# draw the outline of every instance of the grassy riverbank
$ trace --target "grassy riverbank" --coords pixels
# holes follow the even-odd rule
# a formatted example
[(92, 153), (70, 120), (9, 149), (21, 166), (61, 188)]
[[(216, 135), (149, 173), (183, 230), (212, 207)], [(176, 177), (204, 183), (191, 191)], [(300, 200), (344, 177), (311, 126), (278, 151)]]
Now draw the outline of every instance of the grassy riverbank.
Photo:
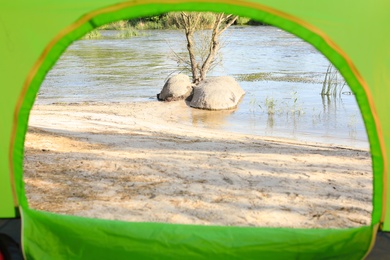
[[(110, 23), (102, 26), (92, 31), (84, 36), (83, 39), (97, 39), (101, 37), (99, 30), (115, 30), (122, 31), (118, 34), (118, 38), (128, 38), (143, 35), (140, 31), (145, 30), (156, 30), (154, 29), (162, 30), (166, 29), (170, 30), (175, 29), (182, 29), (181, 25), (177, 21), (177, 16), (181, 14), (177, 12), (171, 12), (155, 16), (138, 18), (129, 20), (122, 20)], [(215, 21), (215, 15), (210, 12), (203, 12), (200, 21), (200, 28), (207, 29), (211, 29)], [(234, 24), (242, 26), (245, 25), (264, 25), (264, 24), (245, 17), (239, 17)]]
[[(128, 20), (123, 20), (111, 23), (103, 26), (98, 29), (107, 30), (122, 30), (126, 29), (130, 27), (140, 30), (165, 29), (183, 29), (177, 22), (177, 16), (181, 14), (177, 12), (171, 12), (156, 16), (146, 17)], [(211, 28), (215, 21), (215, 17), (214, 13), (208, 12), (203, 12), (200, 21), (200, 26), (203, 28)], [(233, 25), (263, 25), (263, 24), (246, 17), (239, 17)]]

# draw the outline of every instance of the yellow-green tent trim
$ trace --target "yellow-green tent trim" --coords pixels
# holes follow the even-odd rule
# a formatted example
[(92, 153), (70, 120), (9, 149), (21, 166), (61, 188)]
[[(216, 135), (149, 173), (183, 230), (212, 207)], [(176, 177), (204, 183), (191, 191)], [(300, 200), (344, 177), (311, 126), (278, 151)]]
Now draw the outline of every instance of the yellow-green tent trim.
[[(30, 59), (33, 63), (28, 72), (24, 85), (15, 86), (16, 90), (12, 97), (17, 97), (12, 106), (13, 118), (10, 128), (11, 135), (8, 153), (9, 173), (15, 180), (17, 193), (23, 217), (24, 229), (23, 239), (26, 257), (30, 259), (43, 259), (47, 258), (60, 259), (94, 259), (109, 257), (120, 259), (126, 256), (156, 258), (227, 258), (249, 258), (261, 255), (281, 259), (300, 257), (304, 259), (319, 256), (335, 259), (361, 258), (366, 254), (375, 235), (377, 226), (386, 215), (382, 195), (386, 195), (384, 188), (387, 182), (387, 164), (386, 141), (380, 126), (382, 110), (378, 111), (374, 103), (376, 95), (372, 95), (370, 85), (355, 65), (354, 61), (332, 37), (321, 28), (309, 22), (303, 17), (295, 15), (290, 6), (282, 1), (264, 1), (241, 1), (135, 1), (116, 4), (111, 1), (101, 1), (97, 3), (88, 3), (86, 7), (68, 15), (68, 26), (64, 28), (57, 27), (52, 29), (50, 40), (43, 46), (42, 53), (38, 59)], [(304, 39), (321, 51), (341, 72), (356, 95), (366, 126), (371, 146), (374, 174), (374, 189), (372, 222), (370, 226), (358, 228), (333, 230), (327, 229), (312, 230), (277, 228), (250, 228), (176, 225), (156, 223), (129, 223), (116, 221), (96, 220), (52, 214), (29, 209), (24, 191), (22, 176), (24, 138), (27, 128), (28, 115), (40, 85), (46, 74), (69, 44), (97, 26), (113, 21), (157, 14), (177, 10), (212, 11), (219, 12), (223, 11), (253, 18), (275, 25)], [(302, 6), (296, 6), (294, 10), (299, 8), (311, 10), (312, 1), (303, 1)], [(65, 6), (77, 8), (76, 2), (71, 1)], [(9, 208), (0, 208), (0, 212), (10, 213)], [(326, 3), (317, 3), (319, 9)], [(0, 180), (7, 180), (3, 173)]]

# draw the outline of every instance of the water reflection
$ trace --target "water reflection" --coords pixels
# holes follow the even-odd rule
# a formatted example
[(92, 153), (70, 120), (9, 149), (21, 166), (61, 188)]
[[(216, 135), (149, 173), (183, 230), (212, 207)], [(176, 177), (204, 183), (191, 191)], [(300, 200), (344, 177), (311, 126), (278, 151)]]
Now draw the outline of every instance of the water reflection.
[[(343, 98), (343, 95), (352, 95), (351, 92), (347, 92), (349, 93), (343, 93), (342, 95), (334, 97), (326, 96), (321, 96), (322, 98), (323, 110), (323, 114), (326, 118), (323, 120), (330, 123), (329, 117), (337, 117), (339, 113), (342, 113), (347, 111)], [(357, 129), (358, 119), (359, 115), (357, 110), (355, 114), (348, 114), (346, 120), (348, 131), (349, 136), (351, 139), (355, 139), (358, 137), (357, 134)]]
[(191, 109), (191, 115), (192, 125), (199, 127), (203, 127), (205, 126), (209, 128), (219, 128), (224, 127), (228, 124), (227, 119), (230, 115), (234, 113), (237, 109), (226, 110), (216, 111), (212, 111), (197, 109)]
[[(274, 114), (268, 114), (267, 123), (267, 129), (268, 131), (266, 132), (271, 132), (272, 134), (273, 130), (272, 132), (274, 125)], [(269, 131), (270, 130), (272, 131)]]

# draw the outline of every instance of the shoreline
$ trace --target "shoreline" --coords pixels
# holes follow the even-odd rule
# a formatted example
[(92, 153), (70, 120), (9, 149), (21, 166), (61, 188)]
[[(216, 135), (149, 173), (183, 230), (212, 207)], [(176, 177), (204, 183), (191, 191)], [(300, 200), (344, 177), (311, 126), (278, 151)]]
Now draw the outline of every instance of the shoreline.
[[(255, 133), (251, 130), (243, 130), (233, 126), (237, 126), (241, 123), (237, 121), (229, 121), (229, 116), (237, 110), (236, 109), (217, 111), (210, 111), (192, 108), (185, 104), (180, 102), (176, 102), (177, 104), (173, 105), (171, 109), (188, 110), (184, 112), (187, 116), (183, 116), (183, 111), (181, 111), (179, 115), (174, 115), (169, 118), (165, 118), (171, 123), (177, 123), (194, 127), (199, 127), (208, 130), (217, 130), (223, 132), (229, 132), (237, 134), (258, 136), (265, 140), (280, 142), (279, 141), (285, 142), (302, 143), (309, 145), (319, 146), (323, 145), (347, 149), (352, 149), (370, 152), (369, 144), (367, 140), (357, 139), (352, 140), (336, 136), (336, 132), (334, 136), (325, 136), (327, 135), (318, 136), (314, 133), (310, 132), (304, 132), (298, 131), (296, 135), (292, 136), (290, 131), (281, 130), (271, 131), (273, 134), (265, 133), (263, 135), (260, 133)], [(96, 101), (70, 102), (61, 102), (39, 103), (34, 106), (35, 108), (44, 107), (66, 106), (79, 107), (92, 106), (90, 107), (111, 106), (117, 106), (122, 107), (128, 104), (146, 104), (158, 102), (154, 97), (149, 97), (151, 98), (129, 101), (110, 102)]]
[[(283, 138), (271, 138), (196, 127), (188, 124), (178, 124), (192, 116), (183, 106), (183, 102), (150, 102), (61, 105), (36, 105), (31, 112), (28, 133), (26, 137), (25, 168), (26, 193), (31, 207), (66, 214), (132, 221), (214, 225), (332, 228), (353, 227), (370, 224), (371, 219), (372, 175), (370, 154), (367, 150), (348, 147), (296, 141)], [(222, 116), (230, 111), (213, 112), (215, 117)]]

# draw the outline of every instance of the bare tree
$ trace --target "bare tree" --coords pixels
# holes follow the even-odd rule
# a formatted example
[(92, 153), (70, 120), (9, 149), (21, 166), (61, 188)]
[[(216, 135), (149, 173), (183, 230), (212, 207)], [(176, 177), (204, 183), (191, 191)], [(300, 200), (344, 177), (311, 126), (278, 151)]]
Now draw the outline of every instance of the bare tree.
[[(189, 56), (189, 63), (191, 70), (193, 81), (193, 83), (197, 84), (205, 79), (208, 72), (212, 67), (216, 60), (217, 55), (220, 49), (220, 35), (235, 22), (238, 17), (230, 14), (218, 13), (220, 14), (213, 14), (215, 17), (211, 32), (207, 40), (208, 42), (205, 52), (202, 51), (204, 55), (200, 55), (198, 60), (196, 56), (196, 47), (195, 32), (202, 29), (202, 13), (193, 13), (182, 12), (177, 17), (177, 22), (180, 27), (184, 28), (187, 42), (187, 48)], [(177, 57), (181, 60), (183, 59)]]

